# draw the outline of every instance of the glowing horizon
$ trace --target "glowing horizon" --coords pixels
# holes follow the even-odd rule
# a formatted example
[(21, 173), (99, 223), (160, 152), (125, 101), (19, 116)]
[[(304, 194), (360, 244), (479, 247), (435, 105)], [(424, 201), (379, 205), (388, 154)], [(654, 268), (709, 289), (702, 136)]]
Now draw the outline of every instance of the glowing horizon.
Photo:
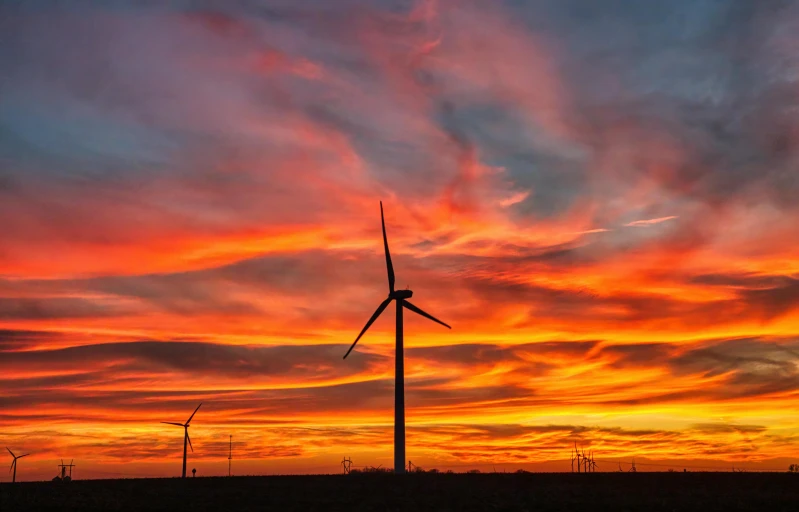
[(0, 446), (31, 455), (20, 462), (17, 481), (52, 478), (59, 459), (75, 459), (77, 475), (178, 476), (183, 437), (159, 421), (182, 421), (203, 401), (190, 431), (195, 450), (187, 463), (202, 475), (227, 474), (228, 435), (234, 435), (234, 472), (282, 473), (338, 472), (344, 455), (359, 465), (391, 466), (393, 407), (393, 315), (381, 315), (345, 362), (341, 358), (387, 291), (378, 202), (383, 201), (398, 290), (410, 285), (414, 303), (454, 327), (451, 332), (413, 314), (405, 317), (407, 456), (421, 467), (569, 469), (568, 453), (575, 442), (601, 459), (692, 467), (775, 469), (796, 461), (799, 433), (799, 251), (796, 166), (799, 156), (795, 49), (799, 7), (734, 6), (688, 0), (626, 9), (601, 8), (590, 0), (518, 2), (366, 0), (237, 2), (213, 11), (191, 2), (174, 9), (115, 2), (113, 7), (0, 6), (0, 29), (8, 41), (0, 56), (0, 330)]

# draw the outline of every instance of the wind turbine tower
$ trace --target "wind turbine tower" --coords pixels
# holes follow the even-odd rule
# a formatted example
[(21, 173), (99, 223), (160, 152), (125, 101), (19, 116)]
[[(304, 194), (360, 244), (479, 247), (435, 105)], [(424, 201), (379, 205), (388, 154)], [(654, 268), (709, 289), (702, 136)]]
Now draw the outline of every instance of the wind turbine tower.
[(407, 309), (451, 329), (449, 325), (428, 314), (408, 301), (414, 293), (410, 290), (395, 290), (395, 276), (388, 245), (382, 203), (380, 202), (382, 230), (386, 263), (387, 267), (389, 291), (388, 296), (377, 308), (345, 355), (345, 360), (362, 336), (392, 301), (396, 301), (396, 341), (395, 364), (395, 410), (394, 433), (394, 473), (399, 474), (405, 473), (405, 426), (404, 383), (403, 308)]
[(232, 435), (230, 435), (229, 454), (228, 461), (229, 459), (229, 478), (231, 475), (231, 471), (232, 451)]
[(186, 478), (187, 452), (187, 443), (193, 453), (193, 449), (188, 432), (188, 428), (193, 417), (202, 405), (202, 402), (195, 410), (186, 422), (185, 424), (178, 423), (174, 422), (162, 422), (160, 423), (179, 426), (184, 428), (184, 438), (183, 457), (182, 474), (182, 478)]
[(10, 471), (13, 470), (12, 484), (13, 483), (15, 483), (16, 479), (17, 464), (17, 460), (24, 457), (29, 455), (30, 454), (25, 454), (18, 456), (17, 456), (7, 447), (6, 447), (8, 452), (12, 455), (13, 459), (10, 469)]

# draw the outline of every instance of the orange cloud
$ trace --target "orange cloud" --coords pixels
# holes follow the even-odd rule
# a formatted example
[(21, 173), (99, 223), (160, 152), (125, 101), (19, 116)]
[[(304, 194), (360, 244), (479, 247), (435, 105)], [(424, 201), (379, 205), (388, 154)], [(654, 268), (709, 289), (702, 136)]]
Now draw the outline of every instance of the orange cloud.
[[(56, 458), (74, 458), (91, 474), (175, 475), (181, 440), (158, 423), (184, 417), (201, 400), (205, 404), (192, 424), (193, 457), (206, 474), (224, 474), (228, 435), (252, 473), (339, 471), (330, 448), (375, 466), (392, 458), (393, 322), (381, 318), (347, 362), (340, 358), (386, 289), (377, 201), (383, 200), (398, 286), (411, 286), (418, 304), (454, 326), (450, 333), (412, 317), (406, 325), (408, 452), (423, 467), (465, 468), (493, 463), (549, 470), (567, 470), (566, 453), (575, 442), (608, 459), (771, 467), (797, 442), (797, 415), (790, 411), (799, 391), (799, 264), (793, 191), (797, 133), (779, 77), (751, 88), (761, 91), (741, 112), (735, 83), (701, 106), (693, 103), (706, 81), (641, 42), (640, 55), (629, 48), (628, 13), (584, 27), (571, 15), (477, 2), (427, 2), (392, 12), (355, 2), (345, 12), (331, 2), (321, 16), (298, 9), (185, 13), (102, 13), (60, 17), (46, 11), (17, 16), (7, 38), (15, 50), (9, 78), (0, 85), (0, 123), (2, 160), (0, 266), (0, 442), (32, 453), (23, 479), (50, 478)], [(736, 56), (754, 64), (779, 62), (785, 42), (777, 55)]]

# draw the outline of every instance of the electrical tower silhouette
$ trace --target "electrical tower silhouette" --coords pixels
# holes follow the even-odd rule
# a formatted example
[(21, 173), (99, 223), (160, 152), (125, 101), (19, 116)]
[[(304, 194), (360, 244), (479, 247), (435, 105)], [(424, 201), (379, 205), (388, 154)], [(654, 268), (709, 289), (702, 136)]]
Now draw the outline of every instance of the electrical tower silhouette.
[[(75, 465), (73, 463), (74, 459), (70, 461), (70, 464), (64, 464), (63, 459), (61, 459), (61, 464), (57, 465), (60, 469), (60, 480), (65, 481), (72, 481), (72, 469)], [(69, 475), (65, 474), (68, 467), (69, 469)]]
[(350, 474), (352, 463), (352, 462), (351, 458), (347, 457), (345, 457), (341, 462), (343, 467), (344, 473), (345, 474)]

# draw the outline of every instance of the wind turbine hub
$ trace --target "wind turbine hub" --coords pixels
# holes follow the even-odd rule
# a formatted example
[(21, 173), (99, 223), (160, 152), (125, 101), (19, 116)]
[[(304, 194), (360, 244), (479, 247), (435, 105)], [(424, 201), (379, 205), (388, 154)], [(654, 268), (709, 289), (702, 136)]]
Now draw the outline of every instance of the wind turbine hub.
[(390, 293), (389, 296), (392, 299), (408, 299), (413, 296), (413, 292), (408, 289), (403, 290), (396, 290)]

